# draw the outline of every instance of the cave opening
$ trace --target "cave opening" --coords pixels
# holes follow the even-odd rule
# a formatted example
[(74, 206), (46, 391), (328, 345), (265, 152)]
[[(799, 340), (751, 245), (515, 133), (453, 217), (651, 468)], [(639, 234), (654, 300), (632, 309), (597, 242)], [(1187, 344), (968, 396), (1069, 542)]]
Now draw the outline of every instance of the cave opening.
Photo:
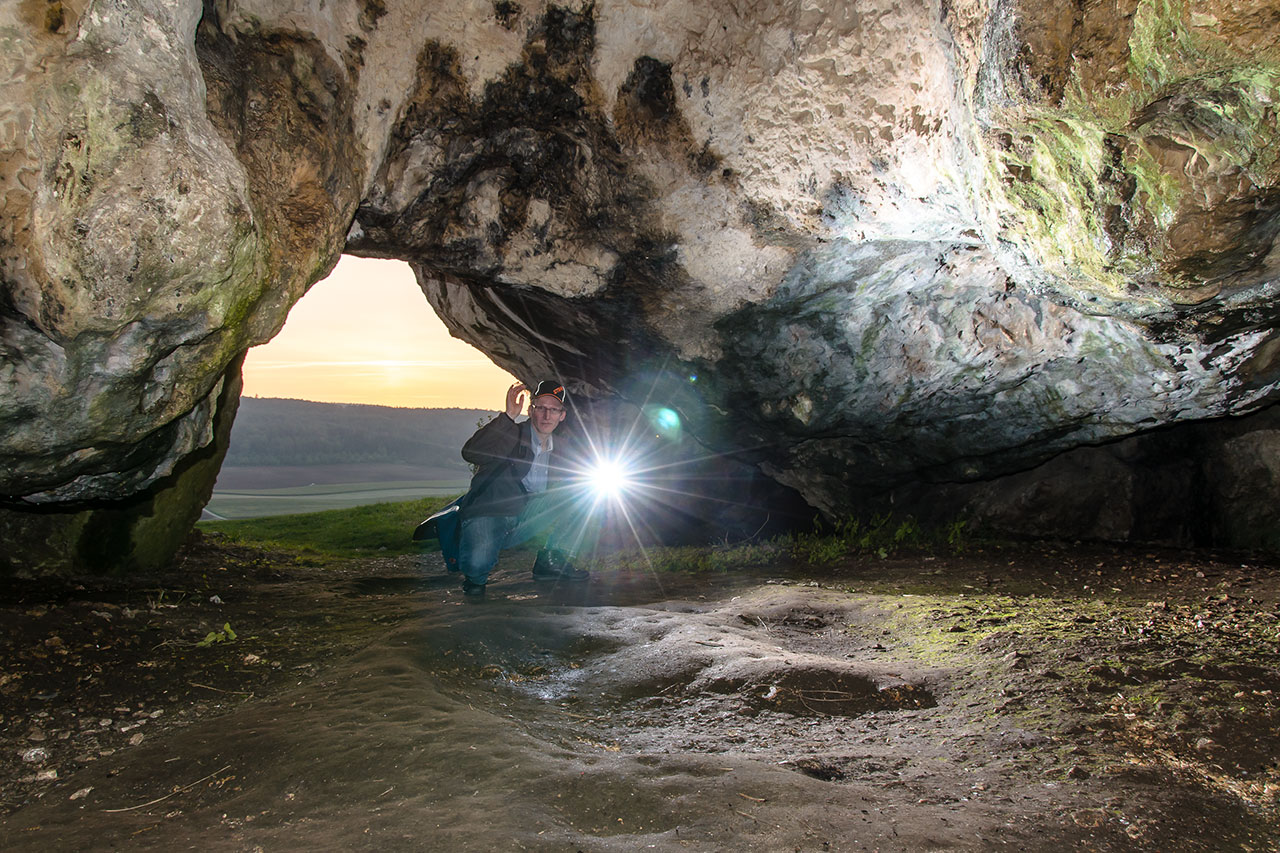
[[(205, 521), (231, 520), (367, 504), (377, 495), (391, 501), (464, 492), (470, 474), (458, 453), (472, 431), (500, 410), (513, 378), (477, 348), (452, 336), (422, 291), (412, 267), (403, 261), (343, 255), (329, 275), (309, 287), (274, 338), (246, 353), (240, 405), (226, 457), (203, 515)], [(666, 544), (698, 544), (770, 536), (810, 522), (812, 511), (796, 496), (782, 491), (749, 463), (708, 447), (686, 429), (681, 413), (691, 411), (689, 394), (673, 394), (667, 376), (637, 375), (629, 387), (613, 394), (595, 387), (570, 367), (551, 375), (570, 385), (568, 432), (599, 456), (633, 456), (629, 463), (647, 468), (647, 487), (626, 497), (631, 517), (624, 520), (613, 498), (603, 545), (611, 550)], [(399, 456), (375, 459), (359, 445), (397, 444), (382, 431), (400, 428), (384, 420), (330, 426), (315, 423), (344, 420), (355, 407), (396, 409), (419, 415), (419, 431), (433, 433), (427, 442), (404, 435)], [(370, 484), (394, 483), (400, 492), (369, 493)], [(503, 298), (514, 313), (529, 310), (519, 298)], [(264, 492), (291, 489), (290, 501)], [(321, 497), (300, 492), (325, 489)], [(680, 384), (696, 382), (696, 377), (682, 377)], [(408, 482), (420, 489), (410, 495)]]
[(422, 293), (410, 267), (406, 262), (344, 255), (327, 277), (315, 283), (291, 310), (284, 327), (270, 342), (251, 349), (245, 359), (243, 396), (300, 399), (329, 403), (377, 405), (401, 408), (450, 408), (499, 409), (512, 376), (471, 345), (451, 336)]
[(328, 276), (316, 282), (292, 308), (282, 328), (270, 341), (247, 351), (242, 371), (243, 388), (226, 455), (201, 519), (216, 522), (273, 517), (454, 496), (465, 490), (470, 474), (458, 451), (475, 426), (499, 410), (512, 377), (472, 345), (452, 337), (423, 294), (409, 265), (402, 261), (343, 255)]

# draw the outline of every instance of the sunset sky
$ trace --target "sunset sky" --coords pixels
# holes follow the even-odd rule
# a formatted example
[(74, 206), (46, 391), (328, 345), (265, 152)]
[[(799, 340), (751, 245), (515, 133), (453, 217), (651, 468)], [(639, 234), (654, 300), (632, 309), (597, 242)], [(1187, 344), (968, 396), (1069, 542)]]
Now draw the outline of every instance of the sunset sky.
[(292, 310), (282, 331), (269, 343), (250, 350), (244, 368), (244, 395), (421, 408), (471, 408), (498, 410), (513, 379), (479, 351), (451, 336), (425, 299), (407, 263), (343, 256), (329, 277), (315, 284)]

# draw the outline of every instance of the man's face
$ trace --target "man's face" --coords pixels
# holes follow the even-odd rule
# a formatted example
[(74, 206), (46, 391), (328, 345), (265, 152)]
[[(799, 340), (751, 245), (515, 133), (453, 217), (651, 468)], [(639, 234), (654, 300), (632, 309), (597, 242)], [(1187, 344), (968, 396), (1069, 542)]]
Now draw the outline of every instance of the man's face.
[(533, 428), (541, 437), (548, 437), (564, 419), (566, 415), (566, 411), (562, 404), (552, 396), (545, 395), (533, 401), (530, 406), (530, 417)]

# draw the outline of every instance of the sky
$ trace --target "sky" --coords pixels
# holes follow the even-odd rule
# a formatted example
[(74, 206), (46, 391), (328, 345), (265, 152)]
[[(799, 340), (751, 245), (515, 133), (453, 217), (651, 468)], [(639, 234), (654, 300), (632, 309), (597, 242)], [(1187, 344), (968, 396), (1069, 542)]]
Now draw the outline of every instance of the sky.
[(469, 408), (496, 410), (504, 408), (506, 390), (514, 380), (479, 351), (450, 335), (420, 290), (408, 263), (343, 256), (329, 277), (316, 283), (291, 311), (281, 332), (269, 343), (250, 349), (244, 367), (244, 396), (292, 398), (324, 402), (357, 403), (416, 408)]

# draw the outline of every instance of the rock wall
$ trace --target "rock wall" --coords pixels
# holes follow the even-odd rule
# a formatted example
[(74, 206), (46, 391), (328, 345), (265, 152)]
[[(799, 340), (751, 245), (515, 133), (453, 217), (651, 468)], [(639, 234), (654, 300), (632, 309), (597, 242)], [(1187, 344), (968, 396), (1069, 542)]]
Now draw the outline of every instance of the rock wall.
[(407, 259), (450, 328), (520, 376), (558, 372), (585, 396), (667, 400), (701, 442), (748, 460), (831, 515), (911, 484), (973, 482), (1027, 469), (1066, 451), (1172, 425), (1252, 412), (1276, 399), (1280, 370), (1277, 318), (1280, 14), (1269, 1), (1126, 0), (1051, 8), (1029, 0), (821, 3), (786, 0), (412, 3), (407, 0), (25, 0), (0, 7), (0, 495), (5, 512), (74, 516), (90, 503), (132, 500), (213, 444), (213, 405), (236, 358), (277, 331), (291, 305), (345, 252)]
[(250, 345), (270, 339), (305, 288), (331, 268), (357, 199), (348, 110), (336, 101), (344, 75), (305, 35), (242, 38), (234, 45), (210, 25), (200, 29), (200, 3), (9, 3), (0, 13), (4, 37), (4, 218), (0, 238), (0, 331), (3, 349), (0, 460), (2, 494), (32, 504), (114, 499), (137, 491), (168, 475), (183, 457), (211, 442), (213, 401), (228, 366)]
[(6, 546), (0, 553), (0, 575), (32, 576), (50, 574), (162, 570), (189, 535), (210, 495), (227, 450), (241, 390), (240, 360), (235, 361), (220, 385), (211, 416), (212, 438), (206, 446), (185, 456), (173, 470), (141, 491), (118, 499), (29, 506), (12, 506), (0, 511), (0, 540)]
[(1280, 406), (1247, 417), (1174, 426), (1098, 446), (1073, 449), (1033, 468), (990, 481), (961, 484), (909, 484), (869, 497), (863, 512), (908, 514), (933, 525), (963, 522), (970, 533), (1001, 538), (1040, 537), (1074, 540), (1154, 543), (1176, 547), (1215, 546), (1280, 553), (1280, 518), (1274, 509), (1280, 490)]

